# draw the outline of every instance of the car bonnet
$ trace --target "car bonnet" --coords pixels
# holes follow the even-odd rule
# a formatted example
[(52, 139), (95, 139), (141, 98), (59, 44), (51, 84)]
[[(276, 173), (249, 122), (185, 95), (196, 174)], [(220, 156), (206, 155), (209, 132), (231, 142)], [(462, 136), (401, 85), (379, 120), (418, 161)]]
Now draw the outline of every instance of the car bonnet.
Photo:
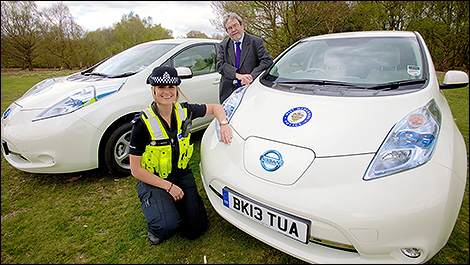
[(37, 110), (46, 108), (52, 104), (56, 103), (73, 94), (78, 92), (87, 87), (92, 86), (102, 86), (123, 83), (124, 79), (120, 78), (114, 79), (102, 79), (97, 81), (93, 81), (92, 82), (93, 78), (87, 79), (84, 81), (69, 81), (67, 77), (60, 77), (55, 79), (56, 81), (50, 83), (41, 88), (31, 92), (24, 95), (20, 98), (15, 101), (15, 103), (21, 106), (23, 110)]
[(429, 90), (424, 89), (418, 92), (400, 95), (377, 97), (349, 97), (308, 95), (282, 91), (268, 88), (256, 81), (253, 85), (248, 88), (241, 103), (230, 122), (237, 133), (245, 140), (251, 137), (256, 137), (274, 142), (305, 148), (313, 151), (316, 157), (329, 157), (371, 153), (375, 153), (393, 126), (412, 111), (425, 105), (432, 97)]

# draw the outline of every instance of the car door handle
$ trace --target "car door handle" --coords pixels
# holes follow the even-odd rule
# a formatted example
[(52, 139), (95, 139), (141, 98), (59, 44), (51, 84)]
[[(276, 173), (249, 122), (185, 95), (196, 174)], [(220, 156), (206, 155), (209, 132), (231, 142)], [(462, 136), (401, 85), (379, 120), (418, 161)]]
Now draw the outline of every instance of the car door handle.
[(219, 84), (220, 83), (220, 79), (217, 80), (213, 82), (214, 86), (215, 84)]

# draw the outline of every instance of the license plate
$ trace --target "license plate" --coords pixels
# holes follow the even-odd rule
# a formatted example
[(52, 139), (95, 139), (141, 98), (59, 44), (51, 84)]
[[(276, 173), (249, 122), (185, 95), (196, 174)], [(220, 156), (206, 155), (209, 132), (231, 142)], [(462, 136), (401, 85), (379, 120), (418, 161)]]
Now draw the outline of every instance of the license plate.
[(246, 217), (252, 220), (262, 224), (276, 231), (303, 243), (308, 243), (310, 221), (273, 208), (257, 202), (245, 196), (234, 191), (226, 187), (223, 190), (223, 202), (225, 206)]

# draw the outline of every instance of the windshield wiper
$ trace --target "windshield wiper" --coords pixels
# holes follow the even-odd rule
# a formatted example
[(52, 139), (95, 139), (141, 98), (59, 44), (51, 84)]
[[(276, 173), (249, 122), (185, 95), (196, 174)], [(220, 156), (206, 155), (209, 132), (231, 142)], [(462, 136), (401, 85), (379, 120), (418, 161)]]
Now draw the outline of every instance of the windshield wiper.
[(357, 84), (340, 82), (336, 81), (322, 80), (313, 80), (304, 79), (300, 80), (279, 81), (275, 82), (274, 81), (274, 85), (292, 86), (291, 90), (293, 89), (297, 89), (296, 85), (306, 85), (306, 84), (322, 86), (332, 86), (340, 88), (349, 89), (356, 89), (377, 90), (395, 90), (401, 88), (405, 86), (420, 84), (424, 84), (427, 80), (425, 79), (405, 80), (401, 81), (391, 82), (377, 85), (373, 84)]
[(126, 72), (126, 73), (110, 76), (108, 77), (111, 78), (117, 78), (131, 76), (137, 73), (138, 72)]
[(102, 73), (96, 72), (98, 73), (92, 72), (90, 73), (85, 73), (84, 76), (91, 76), (91, 75), (95, 76), (99, 76), (108, 77), (108, 75)]
[(355, 88), (364, 89), (364, 87), (360, 85), (351, 83), (340, 82), (336, 81), (322, 80), (312, 80), (305, 79), (301, 80), (283, 81), (274, 82), (274, 84), (279, 85), (293, 86), (298, 85), (309, 85), (328, 86), (341, 87), (349, 89), (351, 88), (353, 89)]
[(283, 84), (288, 85), (301, 84), (305, 84), (324, 85), (333, 85), (346, 86), (350, 86), (350, 84), (339, 82), (324, 80), (312, 80), (306, 79), (292, 80), (292, 79), (289, 81), (278, 81), (273, 83), (276, 84)]
[(426, 79), (417, 79), (413, 80), (408, 80), (393, 82), (377, 85), (369, 87), (365, 87), (363, 88), (375, 90), (385, 89), (394, 90), (404, 86), (417, 84), (421, 84), (426, 82)]

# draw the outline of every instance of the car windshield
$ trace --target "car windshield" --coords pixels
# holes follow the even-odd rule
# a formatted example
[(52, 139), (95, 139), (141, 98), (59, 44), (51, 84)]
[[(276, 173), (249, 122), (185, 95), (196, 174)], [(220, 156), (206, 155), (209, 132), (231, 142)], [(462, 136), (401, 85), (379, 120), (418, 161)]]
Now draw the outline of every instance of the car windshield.
[(301, 41), (277, 60), (264, 77), (264, 82), (272, 85), (278, 83), (289, 84), (312, 84), (349, 85), (353, 84), (357, 88), (367, 88), (376, 87), (381, 88), (386, 84), (396, 83), (409, 84), (417, 84), (424, 80), (425, 69), (423, 67), (423, 60), (417, 39), (408, 37), (363, 37), (357, 38), (325, 39)]
[(141, 71), (147, 67), (163, 55), (173, 48), (177, 46), (177, 44), (161, 43), (149, 42), (151, 43), (145, 43), (132, 47), (117, 54), (111, 57), (102, 63), (95, 67), (92, 71), (87, 73), (87, 75), (100, 75), (110, 77), (117, 77), (131, 75)]

